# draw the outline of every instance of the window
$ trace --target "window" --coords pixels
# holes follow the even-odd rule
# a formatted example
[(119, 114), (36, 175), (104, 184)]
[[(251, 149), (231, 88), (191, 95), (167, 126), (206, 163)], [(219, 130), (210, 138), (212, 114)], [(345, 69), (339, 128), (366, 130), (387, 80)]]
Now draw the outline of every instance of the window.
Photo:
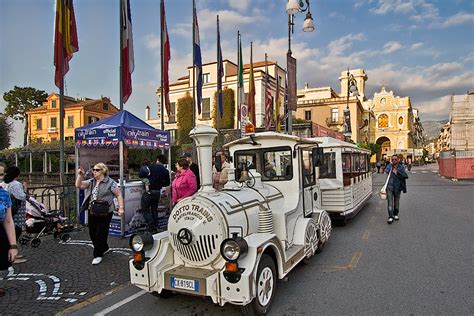
[(108, 103), (102, 103), (102, 108), (104, 111), (108, 111), (109, 110), (109, 106)]
[(42, 119), (36, 119), (36, 130), (42, 130)]
[(68, 116), (67, 119), (67, 127), (69, 128), (73, 128), (74, 126), (74, 116)]
[(94, 123), (95, 122), (99, 120), (99, 119), (98, 117), (90, 116), (88, 118), (88, 124)]
[(170, 102), (170, 112), (168, 116), (168, 123), (176, 123), (176, 103), (174, 102)]
[(312, 120), (311, 115), (311, 110), (307, 110), (306, 112), (305, 110), (305, 120), (310, 121)]
[(51, 103), (51, 108), (54, 109), (56, 108), (56, 100), (52, 100)]
[(202, 77), (203, 81), (203, 84), (208, 83), (210, 83), (210, 78), (211, 80), (210, 73), (204, 73)]
[(332, 152), (330, 153), (324, 153), (322, 166), (321, 164), (320, 169), (320, 178), (336, 179), (336, 167), (335, 154), (336, 153)]
[(36, 142), (40, 144), (43, 142), (43, 138), (42, 137), (38, 137), (37, 139), (36, 137)]
[(209, 120), (210, 118), (210, 98), (203, 98), (202, 101), (202, 119), (205, 120)]
[(68, 140), (74, 140), (74, 137), (72, 136), (67, 136), (69, 137), (65, 137), (66, 142)]
[(236, 155), (235, 164), (236, 168), (235, 177), (237, 181), (241, 178), (241, 174), (242, 170), (246, 169), (247, 170), (253, 169), (257, 169), (257, 164), (256, 166), (257, 158), (256, 160), (257, 154), (255, 153), (239, 153)]
[(303, 149), (302, 152), (302, 168), (303, 186), (305, 187), (313, 185), (317, 182), (316, 181), (313, 163), (312, 158), (312, 149)]
[(263, 151), (263, 169), (262, 180), (276, 181), (283, 180), (291, 180), (293, 176), (292, 166), (292, 162), (291, 149), (284, 149), (280, 150)]
[(333, 123), (338, 121), (339, 119), (339, 109), (337, 108), (333, 108), (335, 109), (331, 109), (331, 122), (333, 122)]
[(351, 156), (349, 153), (346, 153), (342, 154), (342, 167), (343, 173), (350, 173), (351, 171)]
[(398, 121), (399, 125), (403, 125), (403, 122), (404, 120), (402, 116), (401, 115), (398, 119)]
[(388, 115), (384, 114), (383, 114), (378, 117), (378, 127), (381, 128), (387, 128), (388, 126)]
[(55, 128), (57, 127), (57, 118), (55, 117), (51, 117), (50, 122), (50, 127)]

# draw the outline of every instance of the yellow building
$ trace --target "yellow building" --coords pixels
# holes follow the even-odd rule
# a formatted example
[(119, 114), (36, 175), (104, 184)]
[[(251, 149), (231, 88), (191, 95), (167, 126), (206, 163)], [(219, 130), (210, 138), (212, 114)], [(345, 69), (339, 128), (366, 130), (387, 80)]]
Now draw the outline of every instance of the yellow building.
[[(74, 129), (81, 126), (94, 122), (118, 112), (118, 109), (112, 104), (108, 98), (104, 97), (95, 100), (87, 98), (76, 99), (64, 95), (64, 109), (65, 113), (64, 118), (64, 134), (65, 140), (70, 140), (74, 139)], [(29, 129), (29, 142), (47, 142), (59, 140), (59, 95), (55, 93), (51, 93), (47, 98), (43, 105), (27, 112), (27, 116)]]
[[(284, 94), (286, 73), (284, 69), (274, 62), (266, 61), (268, 62), (254, 62), (253, 65), (254, 70), (256, 114), (256, 127), (263, 126), (265, 111), (265, 70), (267, 67), (269, 82), (269, 91), (273, 100), (275, 100), (276, 94), (276, 79), (278, 75), (280, 87), (280, 100), (284, 100)], [(214, 104), (214, 95), (217, 90), (217, 62), (203, 64), (202, 110), (200, 115), (196, 115), (196, 124), (203, 124), (212, 126), (212, 116)], [(177, 129), (177, 104), (179, 99), (185, 96), (186, 93), (193, 94), (193, 85), (191, 81), (193, 76), (193, 67), (188, 67), (186, 76), (181, 77), (175, 82), (170, 84), (170, 90), (169, 94), (170, 104), (170, 114), (166, 113), (164, 119), (165, 125), (165, 129), (173, 131)], [(234, 90), (236, 103), (237, 101), (237, 84), (238, 66), (229, 60), (223, 60), (224, 75), (222, 81), (222, 89), (229, 88)], [(158, 114), (156, 118), (149, 117), (149, 111), (146, 112), (146, 122), (151, 125), (157, 128), (161, 128), (160, 107), (158, 104)], [(249, 84), (250, 64), (244, 64), (243, 69), (244, 91), (248, 92)], [(234, 112), (234, 128), (237, 128), (237, 119), (238, 111)], [(161, 99), (161, 90), (159, 86), (156, 92), (159, 100)], [(245, 93), (245, 98), (244, 103), (247, 103), (247, 93)], [(283, 113), (283, 104), (280, 109), (282, 115)]]
[(350, 138), (356, 143), (363, 142), (367, 139), (368, 111), (364, 109), (363, 102), (365, 99), (365, 83), (367, 76), (363, 69), (349, 70), (350, 75), (354, 79), (358, 94), (357, 96), (351, 93), (347, 96), (349, 76), (346, 71), (341, 72), (340, 83), (340, 94), (336, 93), (331, 87), (311, 88), (306, 84), (304, 89), (297, 90), (298, 98), (298, 102), (296, 114), (297, 118), (311, 121), (324, 127), (328, 127), (337, 132), (345, 132), (344, 117), (344, 110), (349, 109), (351, 122), (351, 134)]

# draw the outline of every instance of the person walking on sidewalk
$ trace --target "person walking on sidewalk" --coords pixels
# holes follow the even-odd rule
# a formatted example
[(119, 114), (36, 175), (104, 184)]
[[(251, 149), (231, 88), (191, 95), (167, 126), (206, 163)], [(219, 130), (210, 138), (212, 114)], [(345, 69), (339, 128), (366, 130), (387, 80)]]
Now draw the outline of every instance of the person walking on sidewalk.
[[(108, 167), (103, 163), (97, 163), (93, 168), (93, 178), (83, 182), (84, 170), (81, 168), (78, 169), (75, 186), (80, 189), (87, 189), (81, 209), (89, 211), (89, 234), (94, 247), (92, 265), (96, 265), (101, 263), (103, 259), (103, 255), (108, 252), (109, 248), (107, 241), (110, 223), (115, 209), (114, 196), (118, 201), (118, 213), (121, 217), (124, 213), (124, 203), (121, 191), (116, 182), (108, 176)], [(99, 209), (100, 205), (107, 207), (104, 212)], [(94, 213), (93, 204), (97, 205), (97, 212)]]
[(406, 181), (408, 177), (404, 167), (400, 163), (399, 157), (396, 155), (391, 156), (391, 163), (387, 167), (385, 171), (388, 174), (389, 178), (386, 190), (387, 194), (387, 203), (388, 215), (389, 217), (387, 223), (392, 224), (394, 220), (399, 220), (399, 208), (401, 192), (405, 193), (407, 192)]
[[(2, 186), (10, 194), (12, 214), (13, 219), (15, 227), (15, 232), (17, 241), (26, 227), (26, 211), (27, 187), (26, 182), (21, 183), (17, 180), (21, 173), (20, 169), (16, 166), (11, 166), (6, 169), (4, 174)], [(25, 263), (27, 260), (22, 254), (18, 254), (15, 261), (15, 264)]]
[(140, 170), (139, 177), (143, 179), (148, 179), (148, 185), (145, 186), (145, 190), (142, 195), (141, 202), (141, 210), (149, 230), (158, 229), (159, 220), (158, 213), (158, 208), (161, 195), (161, 189), (170, 185), (170, 177), (169, 172), (165, 167), (166, 160), (164, 155), (160, 154), (157, 158), (156, 163), (148, 166), (143, 166)]

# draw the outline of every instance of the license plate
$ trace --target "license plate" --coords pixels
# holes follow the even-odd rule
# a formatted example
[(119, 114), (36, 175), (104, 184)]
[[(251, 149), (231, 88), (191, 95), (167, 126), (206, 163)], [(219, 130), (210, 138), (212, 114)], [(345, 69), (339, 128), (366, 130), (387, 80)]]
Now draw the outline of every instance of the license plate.
[(171, 275), (170, 283), (172, 288), (188, 290), (192, 291), (199, 292), (199, 282), (196, 280), (184, 279), (180, 278), (176, 278), (172, 276)]

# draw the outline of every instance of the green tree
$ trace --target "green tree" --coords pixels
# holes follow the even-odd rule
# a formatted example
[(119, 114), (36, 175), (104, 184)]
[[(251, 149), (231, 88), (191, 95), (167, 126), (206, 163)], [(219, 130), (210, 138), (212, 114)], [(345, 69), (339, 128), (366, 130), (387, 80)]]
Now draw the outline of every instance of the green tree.
[(382, 145), (371, 143), (360, 143), (356, 145), (360, 148), (363, 148), (371, 151), (371, 155), (377, 154), (380, 152), (381, 146)]
[(189, 137), (189, 133), (192, 128), (193, 122), (192, 124), (193, 114), (192, 116), (193, 110), (193, 99), (188, 91), (185, 96), (179, 99), (178, 98), (177, 113), (178, 140), (179, 145), (190, 143), (192, 143), (192, 139)]
[(20, 122), (25, 122), (24, 139), (23, 145), (26, 146), (28, 137), (28, 123), (27, 116), (26, 112), (37, 107), (41, 106), (46, 99), (48, 95), (45, 91), (36, 89), (31, 87), (22, 87), (14, 86), (14, 89), (4, 93), (3, 98), (7, 104), (5, 110), (5, 116), (13, 118), (11, 119), (22, 121)]
[(223, 108), (223, 115), (220, 121), (219, 127), (217, 124), (217, 96), (218, 94), (216, 90), (213, 101), (214, 103), (212, 114), (213, 121), (213, 125), (216, 129), (218, 127), (224, 129), (233, 129), (234, 127), (235, 104), (235, 99), (234, 90), (227, 87), (225, 87), (222, 92)]
[(13, 130), (13, 123), (8, 121), (7, 117), (4, 114), (0, 113), (0, 150), (7, 148), (11, 145), (11, 134)]

